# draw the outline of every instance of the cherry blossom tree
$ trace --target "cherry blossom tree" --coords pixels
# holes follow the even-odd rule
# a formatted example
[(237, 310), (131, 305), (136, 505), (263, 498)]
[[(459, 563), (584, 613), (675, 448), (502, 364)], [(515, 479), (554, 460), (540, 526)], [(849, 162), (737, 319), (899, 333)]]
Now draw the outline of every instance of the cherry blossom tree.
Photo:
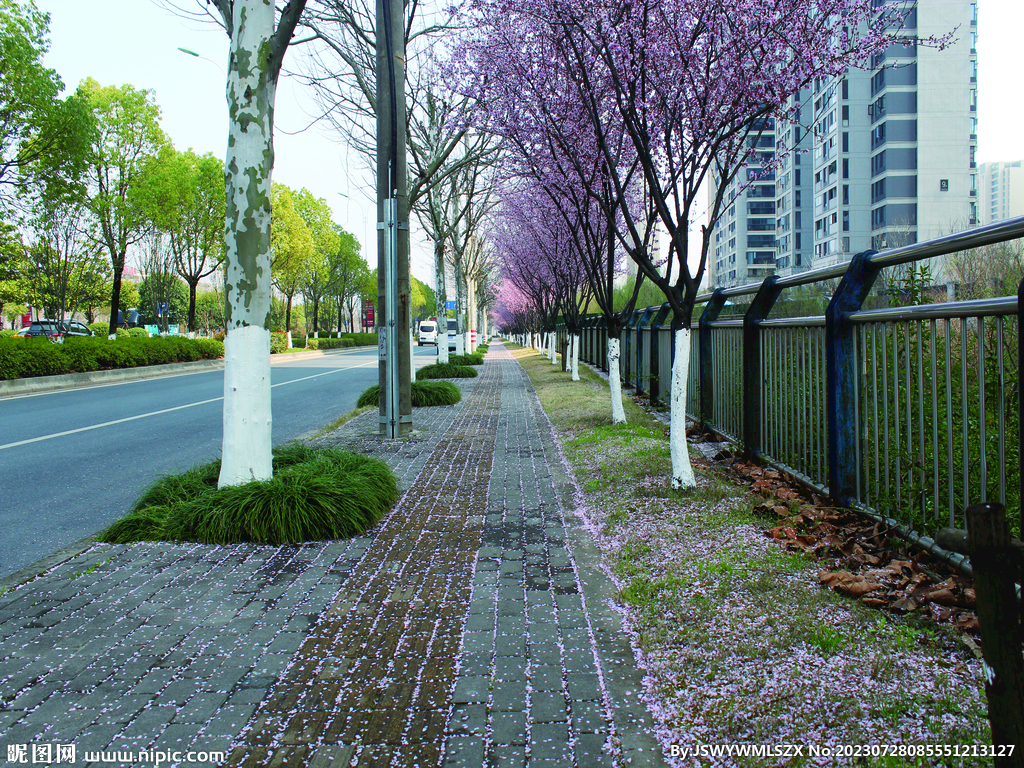
[[(873, 53), (893, 44), (946, 44), (949, 38), (921, 40), (903, 34), (903, 10), (863, 0), (503, 0), (471, 0), (466, 27), (475, 31), (460, 53), (465, 72), (491, 121), (542, 141), (542, 136), (571, 153), (575, 147), (596, 146), (606, 161), (604, 180), (577, 173), (576, 178), (603, 207), (620, 246), (636, 264), (639, 272), (662, 291), (673, 312), (674, 348), (671, 405), (672, 488), (692, 488), (696, 484), (685, 443), (685, 407), (692, 310), (705, 268), (713, 228), (724, 207), (726, 190), (750, 160), (752, 141), (772, 119), (796, 119), (794, 99), (811, 83), (840, 76), (848, 67), (864, 65)], [(689, 252), (688, 226), (700, 209), (697, 194), (710, 173), (718, 180), (718, 196), (711, 201), (696, 253)], [(668, 234), (668, 259), (656, 266), (647, 247), (652, 212)], [(632, 192), (639, 171), (645, 203), (637, 209)], [(622, 137), (633, 151), (623, 154)]]

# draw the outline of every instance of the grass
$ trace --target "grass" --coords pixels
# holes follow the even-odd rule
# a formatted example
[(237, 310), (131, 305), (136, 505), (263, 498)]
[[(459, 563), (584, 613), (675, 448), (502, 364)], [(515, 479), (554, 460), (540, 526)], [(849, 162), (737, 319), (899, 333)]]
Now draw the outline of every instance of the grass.
[(455, 378), (470, 378), (477, 377), (478, 373), (474, 368), (463, 365), (457, 365), (450, 363), (435, 363), (423, 367), (417, 370), (416, 375), (416, 380), (444, 379)]
[(310, 436), (310, 439), (315, 439), (323, 436), (339, 428), (355, 418), (372, 409), (373, 406), (362, 406), (354, 409), (336, 419), (318, 430)]
[(483, 354), (470, 354), (456, 355), (449, 355), (449, 363), (462, 366), (474, 366), (483, 365)]
[(274, 476), (268, 480), (217, 488), (220, 459), (181, 473), (162, 477), (143, 493), (126, 515), (101, 533), (98, 540), (110, 543), (163, 540), (220, 544), (250, 542), (276, 545), (347, 538), (362, 533), (388, 511), (398, 499), (397, 483), (390, 469), (379, 460), (336, 449), (315, 449), (297, 443), (274, 449)]
[[(424, 407), (453, 405), (459, 402), (461, 398), (461, 392), (452, 382), (442, 381), (429, 381), (423, 382), (413, 381), (411, 385), (411, 397), (413, 407)], [(379, 400), (380, 396), (379, 385), (373, 385), (362, 393), (357, 403), (357, 407), (379, 407)]]
[[(627, 424), (611, 425), (608, 384), (588, 367), (580, 367), (581, 381), (576, 383), (533, 349), (505, 345), (527, 371), (562, 443), (563, 450), (582, 491), (583, 510), (599, 535), (596, 542), (617, 585), (619, 600), (629, 617), (635, 643), (650, 665), (647, 670), (664, 732), (678, 745), (688, 737), (708, 743), (766, 743), (779, 741), (782, 723), (788, 744), (817, 739), (824, 732), (832, 743), (902, 743), (925, 739), (945, 743), (988, 743), (990, 739), (976, 665), (947, 633), (921, 627), (922, 619), (886, 616), (818, 585), (818, 563), (802, 553), (786, 551), (764, 534), (778, 520), (759, 518), (752, 509), (761, 501), (725, 475), (697, 470), (697, 487), (684, 492), (668, 488), (671, 466), (665, 426), (624, 397)], [(755, 760), (738, 760), (737, 765), (763, 765)]]

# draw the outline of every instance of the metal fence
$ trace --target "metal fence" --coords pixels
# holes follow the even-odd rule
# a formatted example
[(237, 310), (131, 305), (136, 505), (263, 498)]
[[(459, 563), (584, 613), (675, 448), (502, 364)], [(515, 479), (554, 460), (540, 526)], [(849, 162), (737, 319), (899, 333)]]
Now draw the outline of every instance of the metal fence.
[[(1024, 301), (1016, 297), (871, 308), (869, 298), (883, 269), (1024, 237), (1024, 216), (1011, 220), (883, 252), (860, 253), (847, 263), (698, 296), (699, 319), (693, 323), (687, 414), (742, 447), (745, 458), (776, 466), (810, 487), (888, 524), (895, 532), (969, 571), (969, 565), (958, 555), (938, 549), (930, 537), (940, 527), (965, 527), (964, 511), (970, 504), (995, 500), (1005, 505), (1014, 535), (1021, 537), (1022, 457), (1020, 447), (1022, 409), (1021, 370), (1024, 342), (1019, 331)], [(673, 353), (670, 311), (667, 305), (636, 310), (622, 336), (620, 374), (624, 384), (662, 404), (668, 403)], [(602, 316), (585, 320), (579, 358), (607, 371), (607, 346)], [(794, 304), (790, 293), (811, 285), (828, 302), (823, 314), (783, 317), (780, 310)]]

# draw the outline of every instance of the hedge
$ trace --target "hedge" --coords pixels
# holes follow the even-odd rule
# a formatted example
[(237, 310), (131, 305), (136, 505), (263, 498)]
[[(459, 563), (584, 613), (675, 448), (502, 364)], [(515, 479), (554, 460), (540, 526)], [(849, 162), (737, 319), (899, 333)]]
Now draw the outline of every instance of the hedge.
[(0, 338), (0, 380), (5, 380), (90, 371), (136, 367), (219, 358), (224, 354), (223, 344), (213, 339), (190, 339), (183, 337), (152, 338), (130, 337), (110, 341), (105, 338), (89, 337), (66, 337), (63, 344), (54, 344), (43, 338)]

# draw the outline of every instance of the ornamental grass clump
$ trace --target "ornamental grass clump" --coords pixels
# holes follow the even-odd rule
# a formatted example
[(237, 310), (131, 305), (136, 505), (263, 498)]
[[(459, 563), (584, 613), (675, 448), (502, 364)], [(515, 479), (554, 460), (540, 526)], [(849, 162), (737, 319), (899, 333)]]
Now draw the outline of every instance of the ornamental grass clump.
[(472, 354), (456, 355), (458, 354), (449, 356), (449, 361), (451, 364), (464, 366), (468, 365), (472, 366), (483, 365), (483, 354)]
[(416, 373), (416, 379), (421, 380), (477, 377), (479, 373), (471, 367), (462, 365), (455, 365), (451, 363), (437, 363), (421, 367)]
[[(461, 392), (452, 382), (442, 381), (415, 381), (411, 383), (412, 407), (423, 407), (453, 405), (459, 402), (461, 398)], [(379, 385), (374, 385), (362, 393), (357, 403), (357, 407), (378, 406), (380, 394)]]
[(397, 501), (399, 494), (396, 480), (388, 467), (379, 460), (337, 449), (317, 449), (295, 444), (274, 449), (274, 476), (268, 480), (217, 488), (220, 459), (181, 473), (160, 478), (135, 503), (128, 514), (102, 532), (99, 540), (110, 543), (163, 540), (222, 544), (247, 542), (276, 545), (347, 538), (360, 534), (382, 517)]

